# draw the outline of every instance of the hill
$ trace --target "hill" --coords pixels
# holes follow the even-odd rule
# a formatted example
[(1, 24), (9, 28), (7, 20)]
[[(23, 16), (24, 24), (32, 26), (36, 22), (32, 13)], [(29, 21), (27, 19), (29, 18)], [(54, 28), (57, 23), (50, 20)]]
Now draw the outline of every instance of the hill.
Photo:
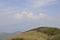
[(11, 33), (6, 33), (4, 32), (0, 33), (0, 40), (5, 40), (5, 38), (15, 35), (22, 32), (18, 31), (17, 32)]
[(5, 40), (56, 40), (54, 39), (59, 40), (60, 40), (60, 29), (56, 28), (46, 27), (40, 27), (38, 28), (37, 28), (24, 32), (20, 34), (15, 35), (11, 37), (9, 37)]

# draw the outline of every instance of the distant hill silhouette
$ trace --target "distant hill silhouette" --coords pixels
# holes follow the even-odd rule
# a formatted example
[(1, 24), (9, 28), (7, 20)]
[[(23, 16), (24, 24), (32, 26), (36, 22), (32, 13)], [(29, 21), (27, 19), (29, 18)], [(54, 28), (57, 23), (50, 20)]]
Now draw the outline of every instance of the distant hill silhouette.
[(16, 34), (20, 34), (22, 32), (19, 31), (12, 33), (4, 33), (6, 32), (0, 33), (0, 40), (5, 40), (5, 38), (16, 35)]

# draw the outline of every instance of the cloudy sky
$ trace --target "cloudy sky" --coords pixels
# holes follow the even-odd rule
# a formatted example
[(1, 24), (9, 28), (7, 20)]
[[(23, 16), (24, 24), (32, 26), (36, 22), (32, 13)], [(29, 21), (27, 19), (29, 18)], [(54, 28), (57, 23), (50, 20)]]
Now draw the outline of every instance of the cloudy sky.
[(22, 31), (28, 30), (34, 28), (42, 26), (48, 26), (55, 27), (59, 27), (60, 29), (60, 0), (0, 0), (0, 32), (9, 32)]

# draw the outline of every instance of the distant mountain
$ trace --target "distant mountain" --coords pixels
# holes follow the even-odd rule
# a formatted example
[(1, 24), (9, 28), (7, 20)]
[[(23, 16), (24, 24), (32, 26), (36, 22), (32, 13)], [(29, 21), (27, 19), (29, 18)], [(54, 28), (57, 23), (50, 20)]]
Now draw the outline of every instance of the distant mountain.
[(9, 33), (0, 33), (0, 40), (3, 40), (7, 35), (8, 37)]
[(24, 32), (20, 34), (15, 35), (7, 38), (6, 40), (60, 40), (60, 29), (56, 28), (48, 27), (40, 27), (38, 28), (37, 28)]
[(18, 31), (14, 33), (0, 33), (0, 40), (5, 40), (5, 38), (16, 35), (17, 34), (21, 33), (22, 32)]

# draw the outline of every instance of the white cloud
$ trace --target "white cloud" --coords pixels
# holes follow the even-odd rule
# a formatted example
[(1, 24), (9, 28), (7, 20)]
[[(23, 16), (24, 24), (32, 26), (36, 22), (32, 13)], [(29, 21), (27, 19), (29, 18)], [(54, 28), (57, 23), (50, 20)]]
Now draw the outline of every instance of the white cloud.
[(27, 0), (31, 7), (32, 6), (36, 8), (37, 7), (45, 6), (46, 5), (53, 4), (57, 2), (57, 0), (31, 0), (29, 1)]
[(33, 13), (30, 13), (27, 15), (28, 19), (33, 20), (38, 20), (39, 17)]
[(14, 15), (14, 18), (18, 20), (19, 20), (23, 19), (23, 15), (18, 13)]
[(24, 12), (26, 11), (19, 13), (21, 14), (18, 13), (14, 15), (14, 19), (15, 18), (18, 20), (26, 19), (33, 20), (39, 20), (46, 17), (47, 15), (43, 13), (41, 13), (38, 15), (35, 14), (31, 12)]
[(40, 18), (44, 18), (48, 16), (49, 15), (43, 14), (45, 13), (40, 13)]
[(56, 18), (52, 16), (50, 16), (44, 13), (40, 13), (37, 15), (31, 12), (30, 12), (22, 11), (24, 12), (14, 14), (14, 16), (13, 16), (15, 20), (24, 20), (24, 19), (33, 21), (42, 20), (46, 20), (44, 19), (51, 21), (59, 21), (60, 19)]

